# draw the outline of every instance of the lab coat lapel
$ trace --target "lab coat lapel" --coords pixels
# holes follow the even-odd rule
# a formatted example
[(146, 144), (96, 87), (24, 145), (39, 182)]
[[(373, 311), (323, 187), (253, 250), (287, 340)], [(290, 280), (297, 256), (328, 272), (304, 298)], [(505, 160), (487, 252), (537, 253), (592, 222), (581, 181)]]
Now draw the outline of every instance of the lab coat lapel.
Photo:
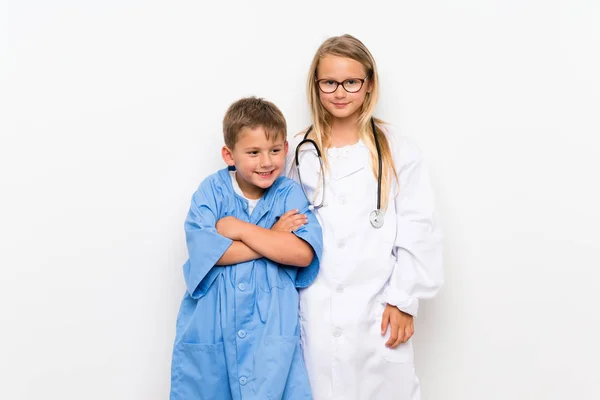
[(363, 169), (364, 167), (361, 163), (357, 163), (355, 159), (346, 158), (344, 159), (336, 160), (335, 164), (332, 167), (332, 176), (335, 181), (339, 180), (349, 176)]
[(332, 176), (334, 180), (339, 180), (349, 176), (363, 169), (367, 163), (365, 163), (363, 159), (359, 159), (358, 157), (368, 156), (368, 152), (356, 151), (357, 148), (364, 148), (366, 147), (362, 141), (360, 141), (356, 144), (342, 148), (331, 148), (328, 154), (331, 160), (332, 172)]

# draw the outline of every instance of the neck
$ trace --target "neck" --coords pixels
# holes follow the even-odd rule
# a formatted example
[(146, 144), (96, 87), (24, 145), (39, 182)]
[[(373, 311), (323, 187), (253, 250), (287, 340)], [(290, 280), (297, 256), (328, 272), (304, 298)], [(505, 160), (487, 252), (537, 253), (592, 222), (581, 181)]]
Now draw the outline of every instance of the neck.
[(341, 119), (336, 119), (332, 122), (331, 127), (331, 135), (332, 145), (335, 147), (341, 147), (354, 144), (359, 141), (359, 127), (358, 122), (355, 116), (350, 116), (352, 117)]
[(249, 185), (244, 180), (239, 178), (236, 171), (235, 178), (237, 183), (243, 194), (247, 199), (254, 200), (260, 199), (264, 193), (264, 189)]

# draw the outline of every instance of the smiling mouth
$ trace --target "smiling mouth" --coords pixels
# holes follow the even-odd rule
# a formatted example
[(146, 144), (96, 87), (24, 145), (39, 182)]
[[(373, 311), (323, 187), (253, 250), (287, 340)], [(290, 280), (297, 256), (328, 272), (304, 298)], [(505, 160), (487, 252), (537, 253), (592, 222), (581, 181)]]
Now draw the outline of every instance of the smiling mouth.
[(350, 103), (331, 103), (336, 107), (344, 107)]
[(262, 178), (268, 178), (272, 176), (274, 172), (274, 169), (273, 171), (267, 172), (255, 172)]

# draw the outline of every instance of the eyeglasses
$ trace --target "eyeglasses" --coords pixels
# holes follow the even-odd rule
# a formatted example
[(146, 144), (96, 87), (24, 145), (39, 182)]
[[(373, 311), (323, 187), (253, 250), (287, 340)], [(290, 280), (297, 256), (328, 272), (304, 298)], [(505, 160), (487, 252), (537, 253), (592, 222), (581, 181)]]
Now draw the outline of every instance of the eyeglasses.
[(363, 79), (357, 78), (353, 78), (347, 79), (342, 82), (337, 81), (329, 79), (323, 79), (317, 80), (318, 88), (324, 93), (329, 94), (333, 93), (337, 90), (339, 85), (341, 84), (345, 91), (349, 93), (355, 93), (360, 91), (366, 79), (368, 79), (368, 76)]

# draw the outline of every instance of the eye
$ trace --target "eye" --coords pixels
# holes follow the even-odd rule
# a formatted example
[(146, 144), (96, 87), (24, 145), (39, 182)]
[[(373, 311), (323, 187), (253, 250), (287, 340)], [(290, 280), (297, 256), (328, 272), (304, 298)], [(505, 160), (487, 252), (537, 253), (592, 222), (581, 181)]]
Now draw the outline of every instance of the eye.
[(278, 148), (279, 149), (274, 149), (273, 148), (272, 153), (277, 154), (282, 150)]
[(331, 87), (336, 86), (337, 82), (333, 80), (325, 80), (324, 82), (323, 80), (323, 84), (326, 86), (330, 86)]
[(357, 83), (358, 82), (354, 79), (349, 79), (345, 82), (347, 82), (347, 84), (353, 85)]
[(248, 154), (251, 155), (258, 155), (258, 151), (249, 151)]

